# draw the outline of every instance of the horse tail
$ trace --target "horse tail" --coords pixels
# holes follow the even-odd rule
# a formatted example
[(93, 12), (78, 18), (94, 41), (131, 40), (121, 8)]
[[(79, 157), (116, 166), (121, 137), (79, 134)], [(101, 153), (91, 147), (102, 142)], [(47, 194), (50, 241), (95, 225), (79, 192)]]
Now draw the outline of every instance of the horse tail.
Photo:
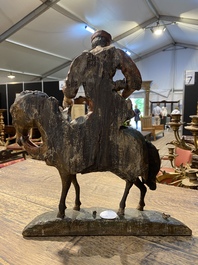
[(148, 177), (145, 183), (151, 190), (155, 190), (156, 188), (156, 177), (160, 169), (161, 163), (160, 156), (159, 158), (159, 153), (155, 146), (150, 142), (146, 141), (146, 143), (148, 151), (148, 161), (149, 165), (148, 172)]

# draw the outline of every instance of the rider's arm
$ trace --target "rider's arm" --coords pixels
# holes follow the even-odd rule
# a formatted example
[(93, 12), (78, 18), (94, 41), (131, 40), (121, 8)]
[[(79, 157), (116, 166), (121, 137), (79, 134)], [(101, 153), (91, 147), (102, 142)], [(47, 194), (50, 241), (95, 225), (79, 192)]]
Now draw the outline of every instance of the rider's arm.
[(75, 98), (76, 95), (81, 84), (82, 79), (81, 77), (83, 73), (82, 72), (84, 68), (83, 62), (85, 62), (82, 59), (83, 54), (74, 59), (74, 60), (71, 65), (67, 76), (65, 82), (65, 86), (63, 89), (64, 96), (69, 99)]
[[(69, 98), (67, 98), (64, 94), (63, 103), (62, 104), (64, 109), (69, 107), (73, 105), (73, 100)], [(64, 87), (63, 90), (65, 89)]]
[(141, 75), (137, 67), (133, 61), (125, 52), (120, 49), (116, 49), (116, 56), (118, 56), (119, 60), (119, 62), (117, 68), (120, 69), (125, 77), (125, 88), (123, 88), (122, 95), (125, 98), (129, 97), (135, 90), (140, 90), (141, 88), (142, 80)]

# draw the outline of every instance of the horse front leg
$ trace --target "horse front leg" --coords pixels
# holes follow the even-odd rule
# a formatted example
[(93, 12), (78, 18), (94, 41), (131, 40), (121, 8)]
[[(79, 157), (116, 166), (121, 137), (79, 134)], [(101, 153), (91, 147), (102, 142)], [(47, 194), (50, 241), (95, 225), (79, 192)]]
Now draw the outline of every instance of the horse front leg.
[(138, 177), (134, 183), (140, 190), (140, 199), (139, 203), (137, 207), (138, 210), (143, 211), (143, 209), (145, 205), (144, 199), (147, 191), (147, 189), (143, 182), (142, 182)]
[(126, 205), (126, 200), (130, 190), (133, 184), (133, 182), (126, 181), (126, 183), (124, 193), (119, 205), (119, 209), (117, 213), (119, 215), (124, 215), (124, 213)]
[(73, 185), (75, 189), (75, 204), (73, 209), (79, 211), (80, 211), (80, 204), (81, 206), (80, 197), (80, 187), (77, 180), (76, 175), (73, 175), (72, 182)]
[(60, 173), (61, 177), (62, 185), (62, 189), (59, 205), (59, 213), (58, 211), (57, 217), (63, 219), (65, 215), (66, 204), (65, 203), (67, 194), (71, 185), (73, 175), (69, 175)]

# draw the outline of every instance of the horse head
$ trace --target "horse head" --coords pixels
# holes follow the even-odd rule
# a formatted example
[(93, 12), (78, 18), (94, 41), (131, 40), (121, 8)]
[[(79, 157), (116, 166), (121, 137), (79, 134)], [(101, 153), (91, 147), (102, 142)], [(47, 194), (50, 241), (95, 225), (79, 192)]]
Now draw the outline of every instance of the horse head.
[[(40, 91), (27, 91), (20, 92), (20, 94), (15, 100), (10, 109), (12, 117), (12, 122), (16, 130), (17, 137), (20, 144), (23, 144), (27, 152), (34, 156), (38, 158), (43, 158), (44, 152), (45, 154), (47, 150), (47, 146), (48, 136), (41, 120), (45, 119), (47, 123), (53, 122), (55, 128), (60, 112), (58, 102), (54, 97), (49, 97), (47, 94)], [(42, 139), (43, 143), (39, 146), (32, 142), (29, 136), (30, 128), (37, 127), (40, 132)]]

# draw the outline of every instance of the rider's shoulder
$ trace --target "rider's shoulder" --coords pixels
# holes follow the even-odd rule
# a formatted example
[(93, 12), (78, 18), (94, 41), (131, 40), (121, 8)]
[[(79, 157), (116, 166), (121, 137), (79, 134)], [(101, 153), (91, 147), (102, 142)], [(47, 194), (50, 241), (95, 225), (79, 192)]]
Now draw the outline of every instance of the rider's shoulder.
[(85, 50), (81, 53), (83, 54), (84, 53), (89, 53), (91, 51), (87, 50)]
[(119, 48), (115, 48), (117, 53), (122, 54), (126, 54), (123, 50)]
[(95, 54), (107, 51), (111, 50), (115, 50), (116, 49), (115, 46), (110, 45), (108, 46), (103, 46), (105, 47), (101, 46), (97, 46), (91, 50), (89, 51), (94, 54)]

